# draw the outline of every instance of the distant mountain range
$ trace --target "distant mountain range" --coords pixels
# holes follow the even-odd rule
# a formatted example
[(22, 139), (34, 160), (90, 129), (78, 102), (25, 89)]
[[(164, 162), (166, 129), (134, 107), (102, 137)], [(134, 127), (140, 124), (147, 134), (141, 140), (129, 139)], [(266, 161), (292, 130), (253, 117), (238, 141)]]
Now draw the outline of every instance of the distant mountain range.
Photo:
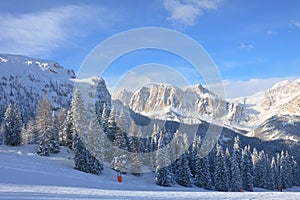
[[(296, 140), (291, 135), (296, 133), (284, 133), (284, 131), (280, 134), (274, 133), (280, 129), (284, 129), (284, 127), (269, 128), (260, 134), (267, 134), (268, 137), (259, 136), (261, 128), (265, 123), (273, 123), (275, 119), (284, 119), (288, 117), (290, 121), (298, 121), (300, 114), (300, 79), (292, 82), (285, 81), (276, 84), (265, 92), (261, 92), (249, 97), (241, 97), (236, 99), (220, 100), (216, 95), (209, 91), (200, 84), (185, 90), (169, 85), (159, 84), (141, 88), (133, 94), (124, 90), (114, 94), (113, 99), (121, 101), (126, 106), (133, 110), (133, 111), (151, 118), (163, 120), (170, 120), (188, 124), (197, 124), (203, 121), (219, 124), (214, 117), (214, 112), (219, 103), (226, 107), (225, 113), (224, 126), (233, 130), (246, 133), (249, 132), (248, 136), (255, 136), (267, 140), (277, 139), (292, 140)], [(299, 128), (299, 124), (293, 124)], [(286, 134), (290, 135), (288, 138)]]

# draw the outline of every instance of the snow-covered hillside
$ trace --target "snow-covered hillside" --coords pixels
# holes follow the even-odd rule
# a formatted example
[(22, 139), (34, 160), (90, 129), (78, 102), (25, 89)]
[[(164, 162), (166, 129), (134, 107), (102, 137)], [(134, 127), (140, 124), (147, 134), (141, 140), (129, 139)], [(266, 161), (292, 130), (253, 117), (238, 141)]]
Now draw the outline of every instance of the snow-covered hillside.
[(249, 132), (246, 136), (252, 137), (256, 137), (261, 139), (270, 141), (271, 140), (275, 140), (280, 139), (298, 142), (300, 141), (300, 131), (299, 133), (300, 125), (300, 116), (281, 115), (279, 116), (274, 116), (268, 119), (254, 130)]
[[(175, 186), (170, 188), (160, 187), (155, 184), (153, 173), (147, 173), (140, 177), (129, 175), (123, 175), (123, 183), (118, 183), (116, 177), (116, 172), (106, 167), (103, 174), (99, 176), (83, 173), (73, 169), (73, 160), (67, 159), (73, 156), (66, 148), (62, 148), (61, 153), (47, 157), (41, 157), (35, 154), (36, 146), (32, 145), (17, 147), (10, 147), (2, 145), (0, 148), (0, 199), (142, 199), (237, 199), (300, 199), (300, 188), (296, 187), (286, 190), (282, 193), (269, 191), (262, 189), (254, 189), (255, 192), (232, 193), (214, 192), (194, 187), (192, 188), (187, 188), (179, 186)], [(289, 192), (288, 195), (284, 192)]]
[(69, 107), (70, 102), (73, 89), (73, 83), (71, 79), (75, 78), (75, 73), (71, 70), (65, 69), (56, 62), (16, 55), (0, 54), (0, 121), (9, 103), (14, 103), (19, 106), (25, 122), (34, 115), (34, 113), (41, 99), (47, 94), (54, 108), (64, 107), (65, 108)]
[(41, 99), (47, 94), (50, 101), (55, 110), (62, 108), (69, 108), (74, 87), (74, 82), (76, 83), (76, 87), (84, 87), (84, 96), (86, 100), (96, 102), (95, 96), (98, 98), (97, 101), (108, 104), (110, 104), (110, 95), (102, 78), (96, 77), (92, 77), (85, 79), (77, 80), (73, 70), (66, 69), (54, 61), (32, 58), (18, 55), (0, 54), (0, 122), (9, 103), (13, 103), (18, 105), (21, 111), (22, 116), (25, 123), (31, 118), (33, 117)]
[(241, 124), (249, 130), (253, 130), (261, 124), (266, 120), (276, 115), (278, 116), (285, 115), (295, 116), (300, 115), (300, 79), (291, 82), (287, 81), (280, 82), (276, 84), (265, 92), (260, 92), (252, 96), (247, 97), (243, 97), (235, 99), (229, 99), (230, 102), (238, 103), (242, 109), (242, 117)]

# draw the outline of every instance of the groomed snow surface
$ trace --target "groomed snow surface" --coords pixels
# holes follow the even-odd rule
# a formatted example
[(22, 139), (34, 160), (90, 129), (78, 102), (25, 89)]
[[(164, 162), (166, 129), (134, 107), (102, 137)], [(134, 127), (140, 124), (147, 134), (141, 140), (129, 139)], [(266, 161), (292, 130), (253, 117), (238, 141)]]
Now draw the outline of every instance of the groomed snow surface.
[(36, 146), (32, 145), (27, 145), (19, 147), (11, 147), (0, 145), (0, 199), (63, 199), (157, 199), (250, 199), (300, 199), (300, 188), (296, 187), (280, 192), (274, 192), (261, 189), (255, 188), (255, 192), (243, 192), (233, 193), (229, 192), (225, 193), (221, 192), (209, 191), (195, 187), (191, 188), (182, 187), (178, 185), (168, 188), (157, 186), (154, 181), (154, 173), (148, 173), (138, 177), (127, 174), (123, 176), (123, 183), (117, 183), (116, 172), (106, 167), (105, 168), (103, 175), (99, 176), (83, 173), (73, 169), (73, 161), (67, 158), (73, 157), (67, 149), (62, 147), (61, 153), (48, 157), (41, 157), (35, 154)]

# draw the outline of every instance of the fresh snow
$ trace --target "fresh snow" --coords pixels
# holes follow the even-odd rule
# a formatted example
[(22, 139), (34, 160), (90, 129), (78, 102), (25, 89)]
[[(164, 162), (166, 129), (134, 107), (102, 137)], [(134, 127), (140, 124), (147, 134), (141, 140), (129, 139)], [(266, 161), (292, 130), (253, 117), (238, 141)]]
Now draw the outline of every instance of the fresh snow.
[[(69, 107), (69, 103), (71, 98), (71, 94), (73, 89), (73, 79), (75, 78), (75, 74), (73, 70), (65, 69), (56, 62), (41, 59), (37, 59), (18, 55), (0, 54), (0, 85), (1, 89), (0, 100), (0, 105), (6, 107), (9, 103), (13, 102), (19, 106), (24, 105), (21, 109), (23, 116), (30, 118), (32, 113), (29, 112), (34, 112), (41, 98), (47, 93), (52, 106), (56, 108), (65, 107)], [(1, 112), (0, 116), (4, 114)], [(27, 121), (27, 118), (24, 120)]]
[[(4, 54), (0, 54), (0, 66), (1, 76), (9, 77), (10, 75), (23, 77), (23, 84), (27, 85), (29, 81), (26, 81), (25, 77), (32, 75), (36, 78), (40, 78), (42, 80), (49, 80), (53, 79), (66, 82), (67, 80), (75, 78), (75, 73), (71, 70), (65, 69), (56, 62), (42, 59), (37, 59), (24, 56), (16, 55)], [(42, 73), (47, 72), (48, 73)]]
[(245, 119), (235, 126), (239, 127), (243, 127), (244, 125), (245, 130), (251, 131), (256, 128), (266, 120), (276, 115), (284, 115), (288, 114), (293, 116), (294, 115), (300, 115), (300, 110), (298, 107), (298, 103), (297, 99), (300, 95), (300, 79), (291, 82), (286, 80), (281, 82), (277, 83), (272, 87), (265, 92), (259, 92), (251, 96), (247, 97), (243, 97), (232, 99), (228, 99), (229, 102), (237, 103), (244, 108), (243, 112)]
[(116, 176), (116, 172), (106, 166), (103, 175), (97, 176), (81, 172), (73, 169), (72, 153), (66, 148), (62, 147), (60, 153), (49, 157), (41, 157), (35, 154), (36, 145), (26, 145), (19, 147), (10, 147), (2, 145), (0, 149), (0, 199), (300, 199), (300, 188), (296, 187), (280, 192), (276, 192), (255, 188), (255, 192), (229, 193), (210, 191), (195, 187), (187, 188), (176, 185), (172, 187), (161, 187), (156, 185), (154, 181), (154, 173), (147, 173), (140, 177), (136, 177), (128, 174), (123, 175), (123, 183), (117, 182)]

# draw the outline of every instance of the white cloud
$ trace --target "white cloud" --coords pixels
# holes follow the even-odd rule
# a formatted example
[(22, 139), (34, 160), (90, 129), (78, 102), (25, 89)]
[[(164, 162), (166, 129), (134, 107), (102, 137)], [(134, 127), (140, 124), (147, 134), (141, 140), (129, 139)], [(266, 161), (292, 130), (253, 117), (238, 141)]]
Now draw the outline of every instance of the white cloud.
[(290, 26), (300, 29), (300, 22), (298, 21), (293, 20), (290, 22)]
[(4, 52), (31, 55), (44, 55), (62, 46), (66, 46), (69, 39), (73, 39), (81, 35), (86, 31), (84, 22), (93, 21), (98, 25), (99, 20), (94, 16), (100, 13), (104, 14), (105, 10), (103, 9), (96, 9), (90, 6), (68, 5), (70, 6), (64, 6), (44, 11), (22, 14), (0, 14), (0, 25), (1, 29), (0, 34), (0, 51)]
[(169, 13), (170, 13), (170, 17), (168, 19), (180, 25), (187, 26), (191, 26), (195, 25), (198, 17), (202, 15), (205, 11), (216, 9), (219, 7), (222, 0), (187, 0), (183, 1), (179, 0), (164, 0), (164, 6)]
[(242, 49), (249, 50), (253, 49), (255, 47), (251, 44), (243, 43), (241, 43), (239, 47)]
[(112, 93), (117, 92), (123, 89), (130, 91), (135, 91), (143, 86), (160, 83), (164, 83), (183, 88), (190, 86), (190, 84), (186, 77), (179, 71), (166, 65), (161, 64), (157, 63), (149, 63), (140, 65), (130, 70), (121, 76), (105, 75), (103, 76), (106, 81), (107, 86), (108, 85), (109, 89)]
[(292, 81), (296, 79), (299, 79), (299, 77), (280, 77), (276, 78), (256, 79), (252, 79), (245, 81), (238, 81), (224, 80), (223, 83), (224, 91), (225, 89), (225, 94), (227, 99), (232, 98), (243, 97), (252, 95), (258, 92), (265, 91), (270, 88), (275, 84), (282, 81), (287, 80)]
[(277, 33), (275, 31), (271, 30), (266, 30), (265, 33), (267, 35), (271, 35), (269, 36), (274, 35)]

